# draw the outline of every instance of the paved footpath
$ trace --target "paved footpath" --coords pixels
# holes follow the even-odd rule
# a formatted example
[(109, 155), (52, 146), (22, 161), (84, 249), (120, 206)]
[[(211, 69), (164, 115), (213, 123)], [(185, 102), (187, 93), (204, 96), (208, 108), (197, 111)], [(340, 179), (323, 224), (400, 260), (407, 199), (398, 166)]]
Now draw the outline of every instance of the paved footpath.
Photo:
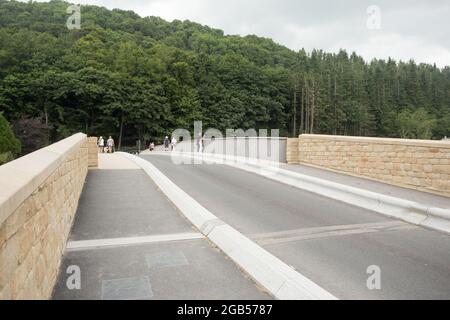
[[(198, 232), (191, 225), (162, 193), (145, 173), (130, 161), (118, 155), (100, 154), (99, 169), (90, 170), (80, 200), (78, 209), (63, 259), (58, 280), (53, 293), (53, 299), (271, 299), (271, 297), (246, 276), (237, 266)], [(69, 289), (66, 282), (75, 283), (72, 276), (79, 267), (81, 289)]]
[[(305, 191), (248, 172), (224, 165), (178, 165), (173, 163), (170, 156), (158, 155), (141, 156), (150, 162), (178, 186), (219, 218), (253, 240), (305, 276), (340, 299), (450, 299), (450, 236), (442, 233), (389, 218), (379, 214)], [(380, 268), (380, 290), (367, 287), (368, 273), (375, 267)], [(446, 205), (448, 199), (410, 191), (414, 198)], [(404, 192), (384, 185), (386, 192)], [(370, 183), (371, 188), (384, 187)], [(360, 183), (355, 179), (347, 178), (354, 183)]]

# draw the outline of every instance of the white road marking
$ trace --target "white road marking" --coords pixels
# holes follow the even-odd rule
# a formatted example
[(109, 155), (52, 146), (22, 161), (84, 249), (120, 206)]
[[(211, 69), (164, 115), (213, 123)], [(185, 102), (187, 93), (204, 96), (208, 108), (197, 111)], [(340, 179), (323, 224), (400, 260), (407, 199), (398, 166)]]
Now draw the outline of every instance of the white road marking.
[(390, 221), (386, 222), (382, 222), (360, 224), (342, 225), (300, 229), (252, 235), (251, 238), (261, 245), (270, 245), (291, 242), (313, 239), (340, 236), (371, 233), (383, 231), (408, 230), (419, 228), (416, 226), (400, 221)]
[(77, 241), (70, 241), (67, 243), (66, 250), (69, 251), (73, 251), (88, 250), (107, 247), (111, 247), (124, 246), (145, 244), (175, 241), (198, 239), (205, 238), (201, 233), (190, 233), (169, 234), (161, 235), (135, 237), (118, 238), (106, 239), (85, 240)]

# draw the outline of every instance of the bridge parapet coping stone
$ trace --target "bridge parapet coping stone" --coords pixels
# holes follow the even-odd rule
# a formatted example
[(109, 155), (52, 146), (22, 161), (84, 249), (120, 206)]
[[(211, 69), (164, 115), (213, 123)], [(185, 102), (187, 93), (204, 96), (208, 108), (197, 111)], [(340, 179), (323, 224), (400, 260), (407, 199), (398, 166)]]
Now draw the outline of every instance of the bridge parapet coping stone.
[(77, 207), (88, 169), (89, 148), (86, 134), (78, 133), (68, 138), (15, 160), (0, 167), (0, 300), (9, 299), (49, 299), (57, 276), (62, 255)]

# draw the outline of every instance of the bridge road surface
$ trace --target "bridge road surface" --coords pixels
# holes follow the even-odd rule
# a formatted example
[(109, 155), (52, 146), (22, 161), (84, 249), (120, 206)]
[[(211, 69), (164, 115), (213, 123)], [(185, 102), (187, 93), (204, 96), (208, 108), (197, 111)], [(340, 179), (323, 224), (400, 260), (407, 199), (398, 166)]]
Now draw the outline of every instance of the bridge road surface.
[[(220, 251), (214, 248), (210, 242), (197, 232), (141, 169), (125, 158), (100, 154), (100, 170), (90, 170), (82, 194), (67, 248), (63, 258), (58, 279), (53, 292), (53, 299), (159, 299), (272, 299), (269, 295), (262, 290)], [(69, 266), (78, 266), (81, 276), (81, 288), (72, 290), (67, 287), (67, 281), (70, 276), (75, 274), (72, 268), (67, 272)], [(184, 240), (174, 241), (181, 236)], [(161, 237), (155, 242), (155, 235)], [(75, 279), (68, 282), (73, 285)]]
[[(172, 163), (170, 156), (157, 155), (141, 156), (154, 165), (183, 190), (218, 217), (258, 243), (267, 250), (340, 299), (450, 299), (450, 236), (445, 234), (391, 219), (379, 214), (316, 195), (263, 177), (258, 175), (224, 165), (191, 165), (187, 164), (179, 165)], [(368, 266), (378, 266), (381, 271), (381, 290), (368, 290), (367, 281), (370, 276), (367, 272)]]

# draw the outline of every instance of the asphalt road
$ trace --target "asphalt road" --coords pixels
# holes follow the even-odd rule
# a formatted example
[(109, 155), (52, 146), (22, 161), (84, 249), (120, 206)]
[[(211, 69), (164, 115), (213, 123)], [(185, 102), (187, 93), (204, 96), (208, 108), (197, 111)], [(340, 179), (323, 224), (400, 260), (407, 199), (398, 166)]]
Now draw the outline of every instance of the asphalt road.
[[(168, 156), (152, 155), (142, 157), (151, 162), (175, 183), (201, 204), (221, 219), (254, 240), (298, 271), (341, 299), (450, 299), (450, 236), (441, 233), (388, 218), (381, 215), (288, 186), (245, 171), (223, 165), (175, 165)], [(372, 284), (380, 283), (381, 289), (368, 288), (367, 282), (370, 276), (367, 269), (373, 266), (379, 268), (380, 282), (368, 281)]]

